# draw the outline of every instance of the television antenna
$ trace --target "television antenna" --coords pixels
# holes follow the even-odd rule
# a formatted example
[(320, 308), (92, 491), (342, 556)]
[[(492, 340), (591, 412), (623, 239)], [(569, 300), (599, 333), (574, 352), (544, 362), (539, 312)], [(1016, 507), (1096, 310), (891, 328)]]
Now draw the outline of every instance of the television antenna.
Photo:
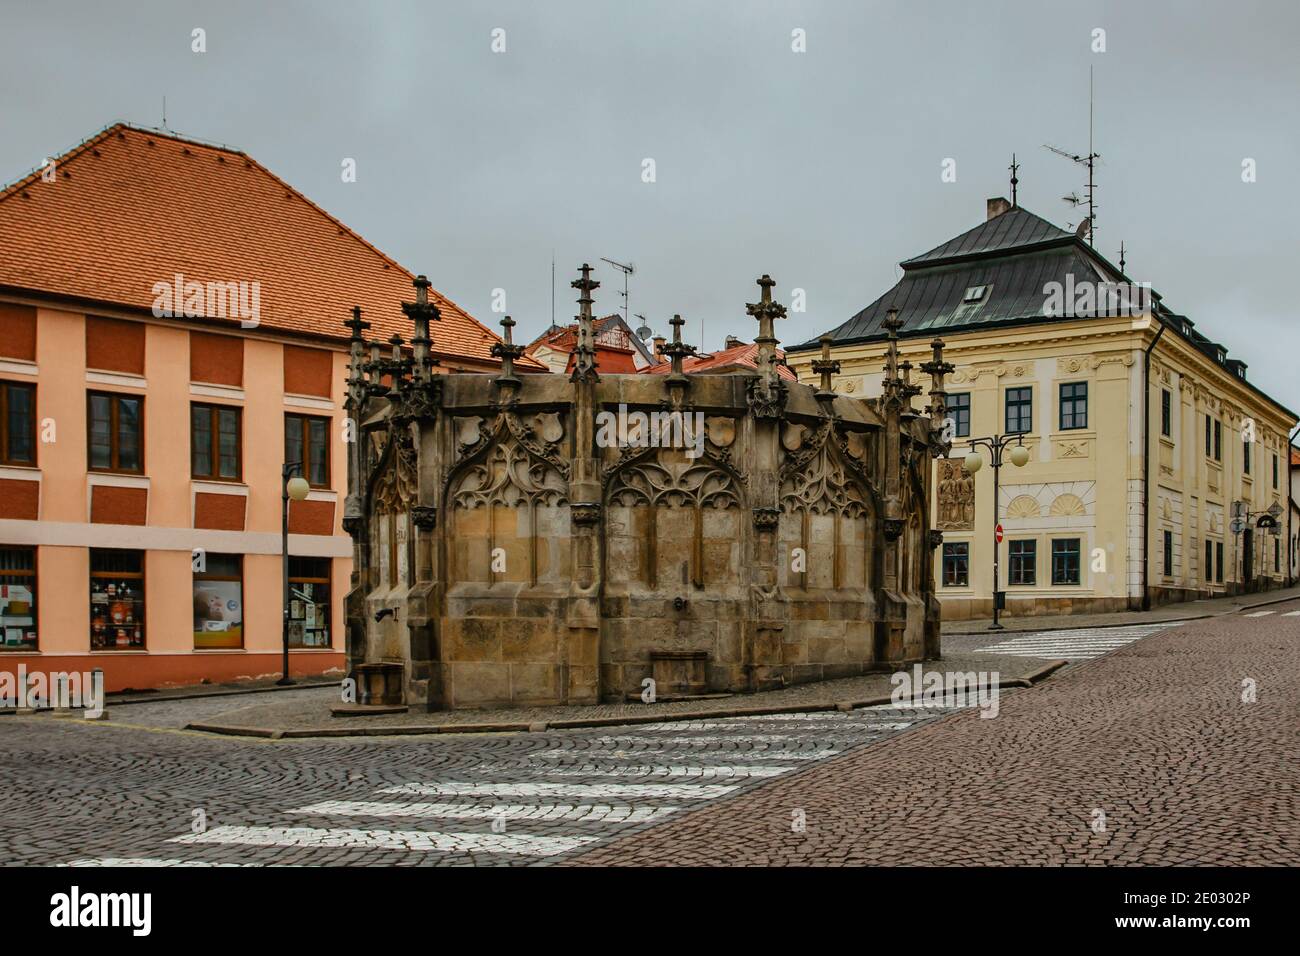
[(1094, 245), (1096, 213), (1095, 194), (1095, 162), (1102, 157), (1093, 150), (1093, 114), (1094, 110), (1093, 85), (1093, 71), (1090, 67), (1089, 100), (1089, 136), (1088, 151), (1086, 155), (1081, 155), (1047, 144), (1043, 144), (1045, 148), (1086, 168), (1088, 177), (1085, 196), (1082, 200), (1073, 192), (1062, 199), (1076, 207), (1086, 202), (1088, 206), (1087, 233), (1090, 246)]
[(624, 324), (628, 325), (628, 303), (629, 299), (628, 284), (628, 279), (635, 271), (633, 264), (624, 264), (602, 256), (600, 260), (609, 264), (622, 271), (624, 275), (624, 288), (620, 294), (623, 301), (622, 307)]

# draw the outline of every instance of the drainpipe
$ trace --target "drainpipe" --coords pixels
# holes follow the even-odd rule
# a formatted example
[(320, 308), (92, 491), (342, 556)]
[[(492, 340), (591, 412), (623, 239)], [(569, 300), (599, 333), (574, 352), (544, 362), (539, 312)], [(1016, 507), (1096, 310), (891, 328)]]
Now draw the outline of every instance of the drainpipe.
[[(1151, 605), (1148, 585), (1149, 563), (1149, 516), (1151, 496), (1150, 491), (1150, 443), (1149, 438), (1150, 426), (1150, 362), (1151, 354), (1165, 331), (1165, 326), (1162, 321), (1156, 335), (1144, 351), (1143, 362), (1143, 406), (1144, 410), (1143, 423), (1143, 476), (1144, 480), (1142, 570), (1141, 578), (1142, 586), (1141, 610), (1149, 612)], [(1153, 317), (1160, 321), (1153, 312)]]

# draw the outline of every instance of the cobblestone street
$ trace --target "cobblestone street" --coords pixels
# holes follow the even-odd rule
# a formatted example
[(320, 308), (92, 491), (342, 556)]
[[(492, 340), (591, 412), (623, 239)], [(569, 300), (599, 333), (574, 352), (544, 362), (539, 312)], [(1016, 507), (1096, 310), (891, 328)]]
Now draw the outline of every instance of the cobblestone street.
[[(996, 719), (981, 719), (977, 710), (876, 707), (845, 713), (780, 714), (537, 733), (285, 741), (216, 737), (179, 728), (237, 705), (231, 697), (117, 707), (106, 724), (39, 716), (0, 719), (0, 763), (7, 783), (0, 797), (0, 851), (6, 864), (144, 865), (445, 865), (612, 864), (1293, 864), (1300, 860), (1300, 746), (1296, 745), (1300, 670), (1300, 601), (1232, 616), (1171, 626), (970, 638), (972, 653), (1060, 656), (1079, 661), (1037, 687), (1004, 691)], [(1257, 682), (1258, 703), (1240, 701), (1245, 678)], [(332, 691), (318, 688), (286, 692), (306, 700)]]
[[(1114, 865), (1297, 865), (1300, 861), (1300, 603), (1292, 603), (1162, 630), (1103, 657), (1065, 670), (1039, 687), (1007, 696), (996, 720), (965, 711), (666, 824), (647, 834), (610, 843), (581, 857), (583, 864), (845, 865), (850, 864), (995, 865), (1109, 864)], [(1243, 680), (1254, 681), (1258, 702), (1243, 703)], [(806, 823), (805, 832), (792, 832), (792, 816), (798, 809)]]
[(843, 714), (809, 714), (669, 723), (567, 732), (273, 742), (203, 735), (176, 729), (181, 708), (191, 715), (230, 706), (228, 698), (119, 708), (134, 724), (90, 723), (77, 719), (7, 717), (0, 726), (0, 761), (7, 784), (0, 798), (0, 853), (7, 864), (152, 865), (513, 865), (542, 862), (661, 821), (934, 719), (942, 710), (878, 708)]

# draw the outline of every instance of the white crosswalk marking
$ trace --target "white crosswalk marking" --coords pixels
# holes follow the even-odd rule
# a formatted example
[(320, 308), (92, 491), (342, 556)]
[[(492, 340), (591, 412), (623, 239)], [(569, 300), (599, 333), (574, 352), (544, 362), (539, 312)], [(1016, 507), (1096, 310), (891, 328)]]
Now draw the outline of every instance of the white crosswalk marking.
[[(503, 749), (496, 760), (453, 759), (439, 769), (411, 767), (405, 781), (363, 794), (318, 794), (280, 810), (283, 825), (240, 825), (233, 821), (200, 833), (185, 833), (164, 842), (192, 848), (192, 855), (239, 860), (238, 864), (172, 857), (170, 848), (153, 856), (111, 856), (77, 859), (68, 866), (167, 866), (352, 864), (353, 857), (339, 851), (371, 850), (453, 856), (456, 863), (526, 863), (580, 850), (638, 825), (652, 825), (725, 796), (905, 728), (941, 712), (889, 704), (845, 713), (780, 714), (645, 724), (609, 735), (596, 731), (556, 732), (547, 750)], [(308, 826), (335, 817), (346, 826)], [(377, 821), (400, 825), (402, 829), (373, 828)], [(281, 864), (278, 850), (294, 852)]]
[(1272, 610), (1263, 610), (1244, 614), (1243, 616), (1250, 618), (1256, 618), (1271, 615), (1276, 612)]
[[(791, 771), (792, 767), (770, 766), (648, 766), (626, 766), (614, 768), (604, 768), (591, 764), (576, 767), (565, 767), (547, 771), (550, 776), (587, 776), (695, 778), (706, 779), (735, 777), (740, 778), (773, 777)], [(477, 768), (480, 773), (502, 773), (507, 769), (493, 764)]]
[(1159, 622), (1151, 624), (1119, 627), (1073, 629), (1023, 634), (995, 644), (977, 649), (977, 653), (991, 653), (1011, 656), (1074, 660), (1092, 659), (1168, 628), (1179, 626), (1182, 622)]
[[(779, 760), (821, 760), (839, 754), (839, 749), (794, 750), (774, 749), (765, 751), (740, 751), (724, 752), (716, 751), (708, 754), (708, 760), (715, 761), (733, 759), (748, 761)], [(584, 756), (598, 756), (605, 752), (612, 758), (632, 756), (644, 756), (656, 750), (673, 749), (669, 747), (649, 748), (640, 748), (630, 753), (621, 749), (606, 746), (602, 748), (586, 748), (580, 753)], [(578, 752), (561, 748), (535, 752), (528, 755), (530, 760), (572, 757)], [(671, 742), (676, 741), (676, 746), (683, 746), (680, 740), (689, 740), (693, 738), (659, 738), (655, 740)]]
[(679, 811), (679, 807), (637, 807), (609, 805), (471, 805), (448, 803), (399, 803), (372, 801), (325, 801), (286, 812), (297, 814), (329, 816), (342, 815), (452, 819), (596, 822), (615, 824), (641, 823), (661, 819)]
[(74, 860), (62, 865), (68, 867), (217, 867), (225, 868), (256, 867), (263, 866), (258, 863), (220, 863), (204, 861), (193, 861), (177, 859), (151, 858), (128, 858), (107, 857), (103, 858), (83, 859)]
[(489, 852), (533, 856), (550, 856), (568, 852), (595, 841), (595, 837), (561, 837), (486, 833), (449, 833), (419, 830), (399, 831), (293, 827), (241, 826), (219, 826), (198, 834), (190, 834), (168, 840), (173, 843), (261, 846), (399, 850), (404, 851)]
[(735, 790), (735, 786), (708, 784), (629, 784), (613, 783), (591, 784), (556, 783), (511, 783), (450, 781), (446, 782), (416, 783), (381, 789), (381, 794), (460, 795), (503, 797), (566, 797), (594, 799), (620, 797), (713, 799)]
[(1300, 616), (1300, 610), (1296, 610), (1298, 611), (1286, 612), (1281, 616), (1288, 617), (1295, 617)]

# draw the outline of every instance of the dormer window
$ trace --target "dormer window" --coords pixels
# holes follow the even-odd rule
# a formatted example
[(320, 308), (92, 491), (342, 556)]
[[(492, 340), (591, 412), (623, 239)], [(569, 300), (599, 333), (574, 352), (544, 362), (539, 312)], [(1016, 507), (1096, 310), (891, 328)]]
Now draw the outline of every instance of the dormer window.
[(990, 287), (987, 285), (978, 285), (966, 289), (963, 299), (963, 304), (977, 303), (981, 301), (985, 298)]

